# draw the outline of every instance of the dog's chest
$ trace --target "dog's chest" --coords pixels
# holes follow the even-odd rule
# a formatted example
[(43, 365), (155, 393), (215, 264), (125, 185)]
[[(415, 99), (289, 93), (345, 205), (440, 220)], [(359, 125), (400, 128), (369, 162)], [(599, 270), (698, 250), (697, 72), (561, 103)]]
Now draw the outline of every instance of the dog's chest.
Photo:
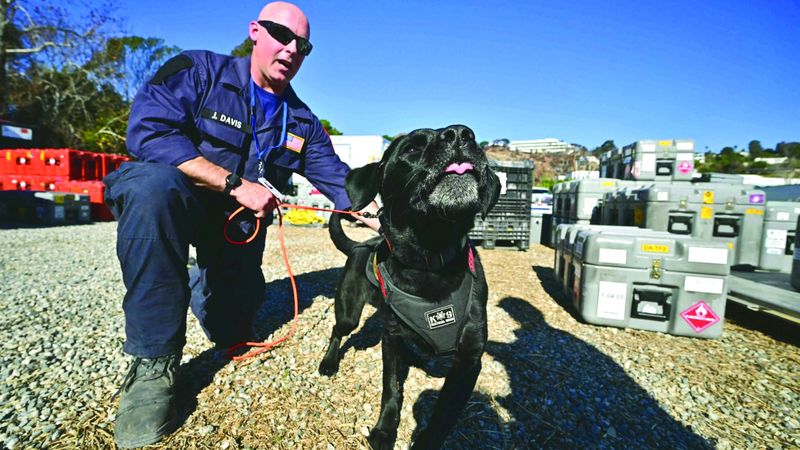
[(471, 273), (466, 273), (459, 287), (452, 292), (448, 297), (438, 301), (433, 301), (407, 293), (397, 287), (381, 264), (377, 262), (377, 257), (373, 254), (368, 261), (365, 269), (367, 277), (372, 284), (380, 289), (385, 304), (398, 319), (403, 324), (426, 343), (434, 354), (439, 355), (450, 354), (456, 350), (459, 337), (468, 316), (469, 309), (475, 295), (475, 276)]

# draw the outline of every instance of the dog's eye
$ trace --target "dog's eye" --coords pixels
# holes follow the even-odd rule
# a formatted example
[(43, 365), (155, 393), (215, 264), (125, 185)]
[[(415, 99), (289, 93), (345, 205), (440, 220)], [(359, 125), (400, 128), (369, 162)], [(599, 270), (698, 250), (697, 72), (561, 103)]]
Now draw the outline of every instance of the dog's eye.
[(419, 153), (420, 149), (416, 146), (410, 146), (405, 149), (405, 153), (410, 154), (414, 154)]

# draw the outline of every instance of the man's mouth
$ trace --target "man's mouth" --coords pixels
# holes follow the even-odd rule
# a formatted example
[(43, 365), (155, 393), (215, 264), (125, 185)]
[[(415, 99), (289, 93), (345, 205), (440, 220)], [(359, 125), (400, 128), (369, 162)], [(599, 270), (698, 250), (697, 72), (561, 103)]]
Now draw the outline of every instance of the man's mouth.
[(454, 173), (460, 175), (465, 173), (474, 169), (473, 165), (468, 162), (463, 162), (461, 163), (453, 163), (448, 166), (445, 170), (446, 174)]
[(291, 69), (291, 63), (287, 61), (283, 60), (277, 60), (278, 63), (288, 69)]

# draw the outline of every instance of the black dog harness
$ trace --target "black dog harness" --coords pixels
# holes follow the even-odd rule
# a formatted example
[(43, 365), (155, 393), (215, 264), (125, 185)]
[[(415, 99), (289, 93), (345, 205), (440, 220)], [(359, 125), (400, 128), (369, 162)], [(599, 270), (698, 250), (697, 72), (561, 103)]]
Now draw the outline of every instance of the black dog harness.
[(476, 277), (473, 248), (470, 242), (467, 246), (468, 252), (468, 263), (471, 275), (463, 278), (461, 285), (446, 298), (436, 302), (404, 292), (395, 285), (384, 266), (384, 262), (378, 262), (378, 254), (380, 247), (372, 252), (366, 264), (366, 275), (371, 283), (380, 289), (386, 303), (400, 320), (430, 345), (437, 355), (447, 354), (455, 351), (466, 317), (474, 295), (474, 281)]

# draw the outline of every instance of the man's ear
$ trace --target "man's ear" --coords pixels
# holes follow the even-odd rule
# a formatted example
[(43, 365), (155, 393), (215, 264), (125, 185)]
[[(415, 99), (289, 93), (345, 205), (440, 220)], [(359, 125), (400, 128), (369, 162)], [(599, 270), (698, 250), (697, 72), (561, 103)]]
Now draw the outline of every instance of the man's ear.
[(481, 196), (481, 211), (482, 219), (485, 219), (487, 215), (497, 202), (500, 194), (501, 188), (499, 179), (492, 169), (487, 167), (487, 180), (485, 188)]
[(377, 196), (379, 187), (381, 168), (380, 163), (371, 163), (361, 167), (353, 169), (347, 174), (345, 181), (345, 189), (351, 202), (351, 210), (358, 211), (364, 208)]

